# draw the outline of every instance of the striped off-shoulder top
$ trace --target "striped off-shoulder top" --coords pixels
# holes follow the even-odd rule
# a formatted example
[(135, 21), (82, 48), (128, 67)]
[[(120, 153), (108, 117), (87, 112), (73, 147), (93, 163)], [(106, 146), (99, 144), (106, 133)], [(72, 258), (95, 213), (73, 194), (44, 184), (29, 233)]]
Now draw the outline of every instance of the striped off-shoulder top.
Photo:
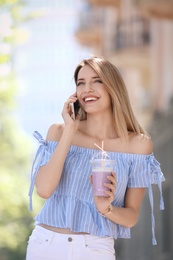
[[(89, 176), (91, 173), (91, 168), (90, 161), (96, 150), (77, 146), (71, 145), (68, 152), (64, 165), (62, 175), (59, 183), (56, 189), (49, 199), (47, 199), (38, 215), (35, 218), (35, 224), (39, 224), (43, 223), (54, 227), (67, 228), (74, 232), (86, 232), (93, 235), (100, 236), (107, 236), (115, 238), (130, 238), (130, 229), (115, 223), (99, 214), (95, 206), (92, 194), (92, 189), (89, 180)], [(162, 182), (165, 180), (159, 164), (153, 154), (148, 155), (124, 153), (120, 152), (109, 152), (110, 158), (116, 161), (114, 170), (117, 178), (117, 184), (115, 194), (115, 198), (112, 204), (118, 207), (124, 207), (124, 200), (127, 187), (128, 188), (148, 188), (149, 198), (151, 207), (152, 225), (152, 243), (157, 244), (155, 237), (154, 223), (153, 202), (152, 184), (157, 184), (160, 191), (160, 209), (164, 209), (164, 206), (162, 194)], [(36, 177), (39, 167), (45, 165), (49, 160), (58, 144), (56, 141), (45, 141), (38, 132), (34, 132), (34, 136), (38, 139), (40, 145), (38, 149), (33, 163), (30, 188), (29, 192), (30, 200), (30, 208), (32, 211), (32, 195)]]

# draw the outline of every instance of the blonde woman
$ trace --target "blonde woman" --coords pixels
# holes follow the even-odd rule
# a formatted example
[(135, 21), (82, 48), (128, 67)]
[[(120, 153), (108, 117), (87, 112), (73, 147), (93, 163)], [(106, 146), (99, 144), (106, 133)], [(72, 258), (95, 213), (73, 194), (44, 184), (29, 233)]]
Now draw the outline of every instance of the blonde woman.
[[(46, 259), (86, 260), (90, 259), (109, 260), (116, 259), (114, 244), (118, 238), (130, 238), (130, 228), (137, 223), (144, 192), (148, 187), (152, 216), (152, 243), (156, 244), (154, 229), (154, 222), (152, 196), (152, 184), (158, 184), (161, 198), (160, 205), (161, 209), (164, 208), (161, 188), (161, 184), (164, 178), (159, 165), (153, 154), (151, 138), (139, 124), (133, 113), (126, 88), (122, 78), (115, 66), (103, 58), (95, 57), (83, 61), (77, 67), (74, 74), (74, 78), (76, 85), (76, 92), (65, 102), (62, 113), (64, 124), (55, 124), (51, 126), (45, 141), (37, 131), (34, 136), (40, 141), (40, 146), (36, 156), (36, 162), (34, 167), (29, 195), (31, 198), (34, 185), (36, 185), (38, 195), (47, 200), (39, 213), (35, 218), (35, 227), (29, 239), (27, 253), (27, 260)], [(108, 188), (103, 197), (93, 196), (92, 189), (91, 165), (90, 160), (104, 141), (104, 149), (116, 163), (112, 175), (106, 178), (111, 182), (104, 185)], [(74, 120), (72, 114), (71, 103), (79, 103), (80, 111)]]

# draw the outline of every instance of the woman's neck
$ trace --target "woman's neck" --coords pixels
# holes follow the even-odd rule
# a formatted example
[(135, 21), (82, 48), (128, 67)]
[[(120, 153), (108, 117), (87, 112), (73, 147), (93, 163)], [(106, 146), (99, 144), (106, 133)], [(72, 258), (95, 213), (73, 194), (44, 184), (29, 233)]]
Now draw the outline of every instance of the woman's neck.
[(103, 141), (107, 139), (111, 139), (119, 137), (118, 136), (114, 128), (113, 123), (112, 117), (108, 115), (105, 116), (102, 114), (96, 116), (90, 115), (88, 115), (86, 120), (84, 121), (83, 122), (81, 129), (81, 131), (88, 135), (89, 136), (99, 141)]

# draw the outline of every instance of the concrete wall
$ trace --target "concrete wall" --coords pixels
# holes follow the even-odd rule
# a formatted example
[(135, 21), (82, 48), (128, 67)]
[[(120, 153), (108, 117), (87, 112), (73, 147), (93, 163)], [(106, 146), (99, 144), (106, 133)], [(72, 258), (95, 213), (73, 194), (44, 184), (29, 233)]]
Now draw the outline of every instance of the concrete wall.
[(153, 141), (154, 147), (154, 152), (156, 159), (160, 162), (162, 170), (166, 179), (166, 180), (163, 184), (163, 194), (165, 205), (165, 210), (160, 212), (159, 205), (159, 192), (158, 187), (154, 185), (153, 189), (154, 197), (154, 207), (156, 226), (156, 237), (158, 244), (157, 246), (152, 246), (151, 235), (151, 218), (149, 201), (147, 191), (144, 199), (142, 206), (138, 223), (132, 230), (131, 234), (133, 239), (127, 240), (119, 240), (115, 241), (115, 246), (117, 253), (117, 260), (157, 260), (172, 260), (173, 258), (173, 188), (173, 119), (173, 100), (167, 113), (167, 114), (155, 113), (152, 122), (150, 129), (150, 133)]

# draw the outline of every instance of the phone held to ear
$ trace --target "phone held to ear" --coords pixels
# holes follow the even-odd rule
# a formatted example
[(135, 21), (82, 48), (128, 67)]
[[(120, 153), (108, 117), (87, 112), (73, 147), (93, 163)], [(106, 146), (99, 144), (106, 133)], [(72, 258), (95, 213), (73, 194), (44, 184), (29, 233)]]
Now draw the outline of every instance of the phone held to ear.
[(71, 116), (73, 119), (74, 121), (78, 113), (80, 108), (80, 107), (78, 99), (76, 102), (72, 103), (71, 104), (72, 115)]

